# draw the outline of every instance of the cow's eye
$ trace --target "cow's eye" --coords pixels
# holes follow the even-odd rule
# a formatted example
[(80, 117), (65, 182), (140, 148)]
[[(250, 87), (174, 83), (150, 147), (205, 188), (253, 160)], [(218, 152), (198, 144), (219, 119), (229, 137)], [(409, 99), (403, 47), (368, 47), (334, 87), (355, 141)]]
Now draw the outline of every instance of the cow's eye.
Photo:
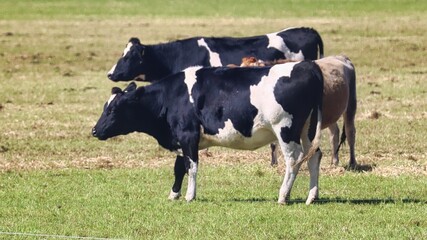
[(109, 115), (114, 111), (112, 109), (108, 109), (107, 114), (108, 115)]

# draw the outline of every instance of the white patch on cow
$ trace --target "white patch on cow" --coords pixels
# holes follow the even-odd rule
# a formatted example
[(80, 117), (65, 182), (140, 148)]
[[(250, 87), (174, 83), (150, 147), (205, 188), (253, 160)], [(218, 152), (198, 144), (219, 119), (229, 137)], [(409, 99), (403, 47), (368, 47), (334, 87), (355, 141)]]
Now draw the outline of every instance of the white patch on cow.
[(113, 101), (116, 96), (116, 94), (113, 94), (113, 96), (112, 94), (107, 102), (107, 106), (109, 106), (112, 101)]
[(197, 176), (198, 164), (191, 159), (189, 159), (190, 163), (190, 167), (188, 171), (188, 186), (185, 198), (188, 202), (194, 200), (196, 196), (196, 180)]
[(192, 92), (192, 89), (197, 80), (196, 73), (196, 71), (203, 67), (199, 66), (193, 66), (195, 67), (190, 67), (185, 69), (184, 71), (185, 77), (184, 81), (187, 86), (189, 96), (191, 104), (192, 103), (194, 103), (191, 92)]
[(133, 45), (133, 43), (131, 42), (129, 42), (123, 52), (123, 56), (122, 54), (123, 57), (127, 55), (126, 54), (130, 51), (130, 49)]
[(201, 135), (199, 143), (199, 149), (202, 149), (213, 146), (219, 146), (231, 148), (235, 149), (248, 150), (254, 150), (272, 142), (276, 140), (275, 136), (268, 126), (257, 124), (256, 118), (252, 131), (252, 137), (247, 137), (243, 136), (234, 126), (230, 119), (225, 122), (225, 126), (223, 128), (219, 129), (217, 134), (213, 135), (204, 134), (201, 128)]
[(227, 139), (234, 135), (238, 135), (239, 133), (235, 128), (231, 120), (229, 118), (224, 124), (224, 128), (220, 129), (219, 130), (217, 136), (220, 140), (227, 141)]
[(318, 190), (319, 171), (319, 167), (321, 155), (321, 151), (317, 151), (314, 156), (310, 159), (309, 158), (308, 164), (310, 179), (310, 187), (309, 194), (307, 198), (306, 203), (308, 205), (312, 203), (317, 197), (318, 199), (318, 194), (319, 188)]
[(112, 75), (114, 72), (117, 65), (116, 63), (109, 71), (107, 74), (110, 75)]
[(274, 88), (279, 78), (285, 76), (289, 77), (292, 70), (296, 63), (295, 61), (290, 63), (282, 64), (278, 64), (272, 67), (269, 72), (267, 76), (262, 77), (261, 81), (256, 85), (252, 85), (250, 88), (250, 98), (251, 104), (255, 106), (258, 110), (258, 114), (255, 120), (260, 121), (259, 125), (260, 124), (266, 124), (265, 121), (272, 126), (278, 125), (280, 127), (290, 127), (292, 124), (292, 120), (293, 116), (285, 111), (284, 110), (281, 105), (277, 102), (273, 93), (274, 92)]
[(211, 67), (216, 67), (223, 66), (222, 64), (218, 53), (211, 51), (211, 50), (208, 45), (204, 39), (205, 38), (202, 38), (197, 41), (199, 46), (201, 47), (205, 47), (207, 50), (209, 54), (210, 59), (209, 59)]
[(303, 153), (301, 145), (297, 143), (292, 141), (288, 143), (284, 143), (283, 141), (279, 141), (286, 163), (286, 169), (284, 178), (279, 192), (279, 196), (278, 203), (285, 203), (290, 194), (293, 185), (299, 170), (300, 165), (293, 164), (303, 158)]
[(291, 164), (288, 166), (294, 166), (296, 162), (301, 159), (303, 155), (303, 151), (301, 145), (293, 141), (288, 142), (290, 143), (283, 143), (284, 145), (283, 149), (282, 147), (284, 157), (286, 160), (287, 161), (286, 164)]
[(284, 53), (286, 59), (301, 61), (305, 59), (305, 58), (301, 50), (299, 52), (295, 53), (290, 51), (283, 39), (283, 38), (278, 35), (279, 31), (274, 33), (266, 34), (269, 40), (269, 44), (266, 48), (274, 48)]

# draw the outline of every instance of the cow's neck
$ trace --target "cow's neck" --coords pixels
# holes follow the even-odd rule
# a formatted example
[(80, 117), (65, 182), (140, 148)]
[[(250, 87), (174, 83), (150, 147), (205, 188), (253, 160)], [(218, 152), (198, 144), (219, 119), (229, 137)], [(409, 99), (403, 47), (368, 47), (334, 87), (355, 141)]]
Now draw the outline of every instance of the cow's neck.
[(181, 45), (187, 44), (187, 41), (179, 43), (175, 42), (152, 45), (147, 45), (144, 53), (145, 55), (144, 59), (146, 59), (144, 63), (146, 65), (145, 69), (147, 69), (146, 80), (151, 82), (159, 80), (167, 76), (181, 71), (188, 66), (193, 65), (190, 61), (192, 59), (184, 59), (184, 52), (186, 48)]
[(139, 117), (141, 118), (139, 122), (142, 123), (137, 130), (139, 132), (143, 132), (155, 138), (162, 147), (169, 150), (173, 151), (178, 149), (177, 143), (173, 140), (169, 125), (166, 119), (167, 110), (164, 107), (164, 98), (162, 92), (148, 87), (148, 91), (144, 92), (143, 96), (140, 100), (140, 107), (141, 111)]

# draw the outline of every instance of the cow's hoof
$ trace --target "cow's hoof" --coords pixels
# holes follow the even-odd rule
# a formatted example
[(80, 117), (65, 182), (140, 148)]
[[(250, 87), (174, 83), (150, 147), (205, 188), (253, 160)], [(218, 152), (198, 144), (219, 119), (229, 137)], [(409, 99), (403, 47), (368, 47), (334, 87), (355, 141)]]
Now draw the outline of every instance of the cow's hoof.
[(176, 192), (171, 191), (169, 196), (168, 199), (173, 200), (178, 200), (180, 198), (181, 194), (180, 192), (174, 193)]
[(316, 196), (309, 196), (306, 201), (306, 205), (310, 205), (311, 204), (316, 200), (319, 198)]
[(278, 202), (278, 204), (282, 205), (286, 205), (288, 200), (290, 199), (287, 197), (279, 197)]
[(191, 201), (195, 200), (195, 196), (186, 196), (185, 198), (187, 202), (191, 202)]

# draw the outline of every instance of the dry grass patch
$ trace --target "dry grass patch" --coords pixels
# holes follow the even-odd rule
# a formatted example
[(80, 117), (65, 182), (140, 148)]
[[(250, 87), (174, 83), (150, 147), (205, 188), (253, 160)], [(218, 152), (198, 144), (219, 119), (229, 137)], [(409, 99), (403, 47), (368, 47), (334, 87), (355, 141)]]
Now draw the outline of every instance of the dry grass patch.
[[(358, 97), (356, 158), (362, 166), (373, 166), (359, 169), (374, 174), (387, 174), (394, 175), (398, 172), (425, 175), (426, 158), (425, 151), (426, 135), (419, 129), (426, 129), (427, 103), (425, 97), (427, 67), (424, 58), (427, 25), (420, 14), (390, 17), (381, 13), (375, 17), (296, 17), (271, 19), (222, 17), (213, 19), (209, 18), (171, 18), (117, 17), (93, 19), (88, 18), (43, 20), (1, 20), (0, 46), (1, 71), (0, 106), (0, 168), (4, 171), (14, 171), (40, 169), (80, 168), (84, 169), (113, 168), (144, 168), (173, 166), (174, 155), (160, 149), (153, 139), (138, 134), (121, 137), (109, 142), (100, 142), (90, 137), (90, 130), (99, 115), (112, 86), (123, 87), (127, 83), (112, 83), (106, 79), (105, 74), (116, 61), (128, 39), (134, 36), (149, 44), (199, 35), (214, 36), (248, 36), (273, 32), (292, 26), (310, 26), (318, 30), (323, 37), (326, 55), (346, 53), (356, 65)], [(201, 165), (212, 166), (254, 164), (270, 167), (270, 149), (266, 147), (253, 152), (237, 151), (220, 148), (210, 148), (211, 157), (201, 154)], [(341, 167), (329, 167), (330, 148), (325, 131), (322, 146), (323, 151), (322, 174), (338, 175), (345, 173), (348, 153), (345, 145), (341, 153)], [(277, 170), (281, 175), (284, 168), (281, 160)]]

